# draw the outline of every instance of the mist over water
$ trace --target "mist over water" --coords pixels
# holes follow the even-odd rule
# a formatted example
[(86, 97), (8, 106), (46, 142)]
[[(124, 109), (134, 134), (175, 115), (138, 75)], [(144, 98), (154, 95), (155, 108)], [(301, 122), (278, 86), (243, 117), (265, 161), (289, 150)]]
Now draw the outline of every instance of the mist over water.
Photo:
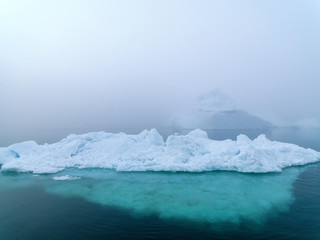
[(4, 146), (24, 140), (33, 139), (42, 142), (56, 141), (69, 134), (104, 130), (105, 131), (135, 133), (147, 128), (162, 128), (176, 112), (190, 108), (199, 95), (218, 88), (234, 99), (237, 107), (264, 118), (291, 123), (304, 118), (319, 119), (320, 73), (318, 65), (320, 53), (320, 7), (318, 1), (267, 1), (263, 2), (213, 1), (121, 1), (60, 1), (51, 2), (36, 0), (20, 1), (3, 0), (0, 5), (0, 145)]
[(320, 1), (276, 0), (267, 1), (169, 0), (154, 1), (142, 0), (57, 0), (53, 1), (33, 0), (0, 0), (0, 239), (8, 240), (67, 239), (285, 239), (311, 240), (320, 239), (319, 171), (320, 141)]

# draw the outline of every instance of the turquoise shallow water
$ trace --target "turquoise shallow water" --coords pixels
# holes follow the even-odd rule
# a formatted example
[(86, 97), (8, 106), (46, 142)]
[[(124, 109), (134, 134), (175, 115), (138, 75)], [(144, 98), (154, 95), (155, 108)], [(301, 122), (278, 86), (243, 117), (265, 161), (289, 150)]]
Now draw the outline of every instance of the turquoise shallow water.
[[(165, 173), (143, 172), (121, 173), (109, 170), (93, 169), (80, 170), (70, 169), (57, 174), (36, 176), (31, 174), (7, 173), (0, 175), (0, 239), (145, 239), (291, 239), (320, 239), (320, 164), (307, 165), (309, 166), (289, 168), (280, 173), (258, 174), (248, 174), (221, 171), (201, 173)], [(285, 129), (282, 134), (274, 130), (268, 137), (283, 141), (286, 137), (292, 142), (319, 150), (318, 136), (315, 131), (303, 132)], [(81, 178), (73, 181), (54, 181), (53, 177), (67, 175)], [(231, 138), (232, 132), (225, 132)], [(216, 132), (213, 136), (220, 137)]]

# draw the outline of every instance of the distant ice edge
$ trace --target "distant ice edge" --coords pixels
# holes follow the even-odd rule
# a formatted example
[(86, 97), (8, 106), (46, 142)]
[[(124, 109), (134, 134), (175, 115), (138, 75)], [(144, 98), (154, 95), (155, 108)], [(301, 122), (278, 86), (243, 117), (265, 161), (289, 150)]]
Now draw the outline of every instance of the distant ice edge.
[(199, 129), (195, 129), (186, 135), (170, 135), (165, 142), (162, 136), (154, 129), (144, 131), (136, 135), (129, 135), (122, 133), (117, 134), (101, 132), (96, 132), (80, 135), (72, 134), (56, 143), (52, 144), (39, 145), (33, 141), (18, 143), (5, 148), (0, 148), (0, 157), (1, 171), (11, 171), (41, 173), (55, 173), (68, 168), (103, 168), (114, 169), (118, 171), (171, 171), (198, 172), (218, 170), (223, 170), (254, 173), (279, 172), (284, 168), (292, 166), (303, 165), (320, 161), (320, 152), (310, 149), (303, 148), (293, 144), (277, 142), (268, 140), (264, 134), (251, 141), (246, 135), (239, 135), (236, 141), (228, 140), (218, 141), (209, 139), (206, 132)]

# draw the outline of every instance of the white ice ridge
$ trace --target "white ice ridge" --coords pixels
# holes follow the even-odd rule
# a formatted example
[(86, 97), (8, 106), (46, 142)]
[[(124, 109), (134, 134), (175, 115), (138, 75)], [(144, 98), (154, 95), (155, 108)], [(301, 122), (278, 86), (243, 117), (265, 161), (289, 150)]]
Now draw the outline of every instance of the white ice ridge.
[(229, 140), (219, 141), (208, 139), (207, 133), (198, 129), (192, 131), (186, 135), (171, 135), (165, 142), (156, 129), (142, 131), (139, 135), (129, 135), (122, 133), (116, 134), (101, 132), (96, 132), (80, 135), (70, 135), (59, 142), (52, 144), (38, 145), (32, 141), (12, 145), (6, 148), (0, 148), (0, 157), (1, 171), (12, 171), (42, 173), (54, 173), (69, 168), (102, 168), (115, 169), (119, 171), (174, 171), (197, 172), (219, 170), (226, 170), (244, 172), (278, 172), (287, 167), (312, 163), (320, 160), (320, 152), (310, 149), (306, 149), (293, 144), (270, 141), (263, 134), (253, 140), (244, 135), (239, 135), (236, 141)]

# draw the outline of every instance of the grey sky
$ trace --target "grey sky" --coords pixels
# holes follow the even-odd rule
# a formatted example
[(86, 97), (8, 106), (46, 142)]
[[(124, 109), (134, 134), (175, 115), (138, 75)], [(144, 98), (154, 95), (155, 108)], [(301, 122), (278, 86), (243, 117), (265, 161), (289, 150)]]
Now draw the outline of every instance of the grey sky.
[(174, 1), (140, 1), (111, 1), (57, 0), (53, 1), (35, 0), (0, 0), (0, 144), (51, 135), (59, 131), (63, 136), (70, 132), (140, 129), (161, 126), (177, 110), (188, 107), (198, 95), (212, 89), (219, 88), (235, 100), (238, 107), (259, 115), (272, 116), (289, 121), (295, 121), (301, 118), (319, 118), (320, 112), (320, 0), (292, 1)]

